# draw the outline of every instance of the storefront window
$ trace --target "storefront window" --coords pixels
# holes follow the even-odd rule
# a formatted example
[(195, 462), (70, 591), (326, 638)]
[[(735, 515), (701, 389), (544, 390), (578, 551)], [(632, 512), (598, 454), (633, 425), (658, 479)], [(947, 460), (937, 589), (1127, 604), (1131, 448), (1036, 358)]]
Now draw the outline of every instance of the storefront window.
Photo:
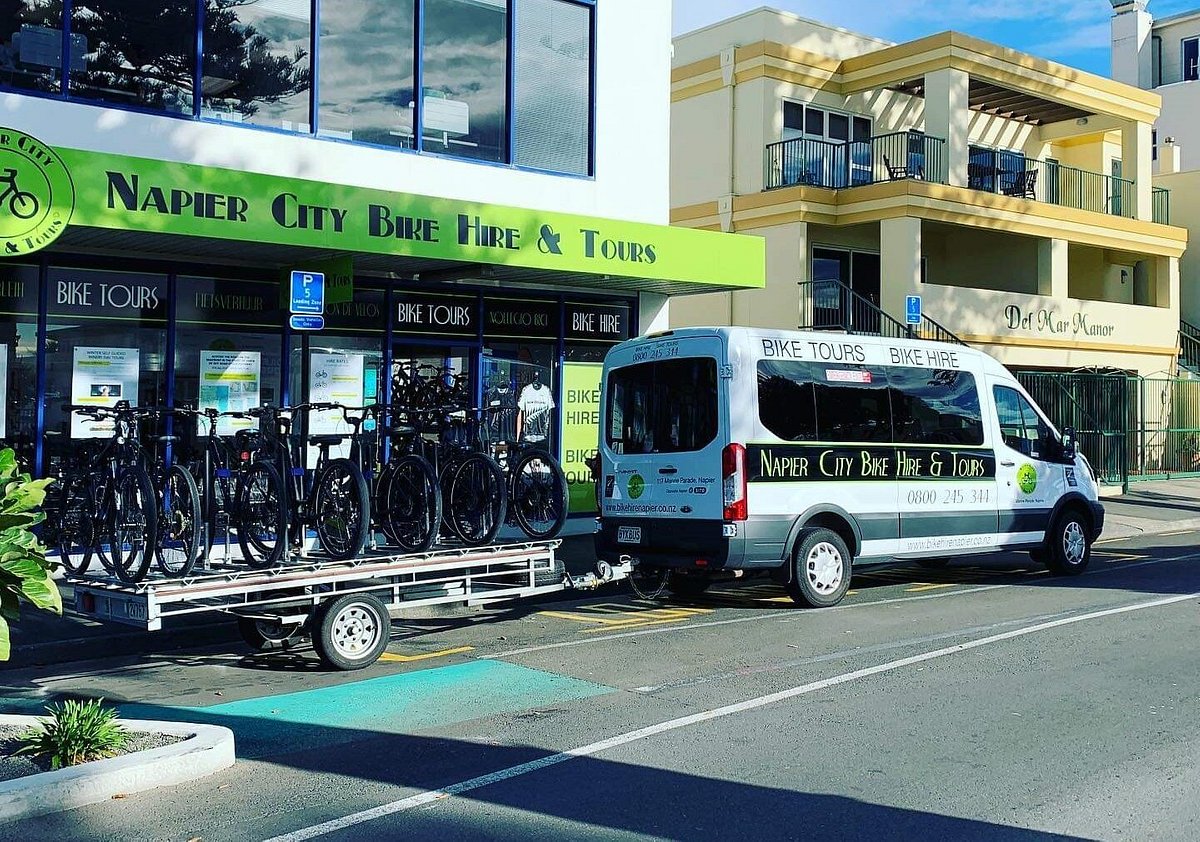
[(485, 406), (488, 410), (489, 431), (493, 441), (538, 446), (555, 452), (555, 411), (560, 402), (557, 392), (557, 338), (559, 333), (560, 305), (555, 301), (495, 297), (484, 299), (484, 352), (482, 369)]
[(39, 269), (35, 266), (0, 264), (0, 443), (14, 448), (26, 469), (33, 470), (36, 439), (36, 345)]
[(413, 110), (415, 1), (411, 0), (340, 0), (322, 7), (320, 41), (320, 135), (386, 146), (414, 148)]
[[(176, 335), (174, 401), (178, 407), (240, 411), (264, 404), (278, 404), (281, 388), (282, 349), (279, 284), (196, 277), (178, 277), (176, 288)], [(175, 424), (174, 431), (189, 446), (198, 434), (207, 435), (209, 424)], [(253, 419), (220, 419), (216, 432), (220, 435), (233, 435), (238, 429), (255, 427)]]
[(516, 22), (515, 59), (515, 126), (514, 151), (516, 164), (558, 172), (585, 175), (589, 173), (591, 37), (591, 8), (562, 0), (522, 0)]
[(86, 40), (85, 50), (80, 56), (73, 53), (70, 69), (70, 94), (84, 98), (174, 113), (192, 114), (192, 91), (196, 60), (195, 53), (196, 3), (186, 0), (164, 3), (150, 3), (143, 0), (76, 0), (71, 14), (71, 32)]
[(507, 13), (505, 0), (426, 0), (424, 7), (424, 27), (422, 127), (423, 148), (427, 151), (504, 163), (508, 156), (506, 137), (507, 111)]
[(567, 302), (564, 315), (565, 359), (563, 375), (564, 404), (561, 415), (562, 445), (562, 466), (568, 481), (571, 513), (588, 513), (596, 511), (595, 493), (590, 462), (596, 457), (600, 422), (600, 383), (604, 356), (614, 344), (630, 337), (631, 315), (629, 306), (621, 303)]
[[(62, 65), (62, 3), (49, 4), (41, 0), (17, 0), (11, 20), (5, 22), (0, 33), (0, 82), (8, 87), (51, 93), (61, 93)], [(82, 54), (82, 38), (74, 36), (72, 53)], [(5, 3), (6, 12), (14, 3)]]
[(165, 404), (166, 360), (167, 278), (159, 275), (58, 268), (48, 269), (49, 305), (46, 343), (46, 393), (43, 397), (47, 438), (45, 467), (52, 472), (59, 457), (79, 439), (108, 437), (112, 427), (63, 410), (65, 403), (111, 406), (124, 399), (139, 407)]
[[(201, 117), (307, 132), (309, 128), (309, 92), (311, 88), (311, 0), (272, 0), (268, 3), (247, 3), (242, 0), (205, 0), (204, 52), (201, 82)], [(340, 3), (326, 4), (336, 10)]]

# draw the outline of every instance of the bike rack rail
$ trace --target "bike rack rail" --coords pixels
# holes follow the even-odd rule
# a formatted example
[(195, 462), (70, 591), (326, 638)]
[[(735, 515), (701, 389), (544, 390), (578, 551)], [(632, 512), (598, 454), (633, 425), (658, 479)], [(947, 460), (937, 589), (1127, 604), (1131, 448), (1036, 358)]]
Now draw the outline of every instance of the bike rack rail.
[(613, 567), (601, 562), (596, 572), (573, 578), (563, 573), (558, 582), (538, 584), (549, 574), (560, 570), (555, 556), (560, 540), (497, 545), (488, 547), (439, 549), (422, 554), (367, 554), (348, 561), (323, 561), (306, 559), (267, 570), (252, 570), (245, 567), (211, 570), (181, 579), (149, 579), (132, 586), (107, 577), (67, 577), (74, 588), (75, 612), (91, 618), (157, 631), (167, 619), (214, 612), (299, 625), (324, 602), (345, 594), (370, 592), (380, 596), (391, 609), (458, 603), (478, 605), (536, 596), (569, 589), (590, 590), (628, 576), (628, 566)]

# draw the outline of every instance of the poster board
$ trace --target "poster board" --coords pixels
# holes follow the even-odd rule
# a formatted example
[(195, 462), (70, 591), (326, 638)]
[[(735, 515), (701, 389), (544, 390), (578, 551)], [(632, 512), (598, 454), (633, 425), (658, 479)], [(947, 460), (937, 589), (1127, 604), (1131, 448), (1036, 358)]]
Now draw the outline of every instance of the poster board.
[[(309, 401), (313, 403), (330, 402), (352, 407), (363, 405), (365, 355), (344, 353), (315, 353), (310, 354), (309, 385)], [(310, 435), (350, 434), (352, 430), (339, 410), (310, 412), (308, 419), (308, 431)], [(348, 440), (340, 446), (331, 448), (330, 455), (335, 458), (349, 456), (350, 444)], [(314, 467), (319, 450), (314, 447), (308, 447), (308, 465)]]
[(569, 493), (569, 513), (596, 512), (596, 506), (593, 480), (587, 462), (597, 453), (600, 429), (600, 393), (603, 363), (566, 362), (563, 370), (565, 399), (563, 403), (561, 428), (563, 441), (561, 465), (567, 478)]
[[(135, 407), (138, 403), (140, 364), (140, 351), (135, 348), (119, 348), (76, 346), (73, 353), (72, 384), (71, 402), (80, 405), (111, 407), (123, 400)], [(112, 419), (95, 420), (73, 412), (71, 422), (71, 439), (103, 438), (111, 435), (115, 426)]]
[[(261, 353), (256, 351), (206, 351), (200, 351), (199, 386), (199, 408), (203, 410), (211, 408), (221, 412), (241, 412), (259, 406), (261, 402)], [(258, 419), (222, 417), (218, 419), (216, 433), (221, 436), (230, 436), (243, 429), (258, 429)], [(198, 434), (206, 436), (209, 432), (209, 422), (204, 419), (198, 419)]]

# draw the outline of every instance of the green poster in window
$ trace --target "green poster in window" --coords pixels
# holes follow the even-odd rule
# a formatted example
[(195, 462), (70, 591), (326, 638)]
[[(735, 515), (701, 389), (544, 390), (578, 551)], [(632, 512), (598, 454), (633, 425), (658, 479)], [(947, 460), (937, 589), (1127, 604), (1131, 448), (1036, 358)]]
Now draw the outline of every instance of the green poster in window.
[(600, 424), (600, 391), (602, 363), (567, 362), (564, 367), (564, 391), (562, 429), (563, 451), (562, 466), (568, 481), (571, 514), (597, 511), (592, 475), (588, 462), (597, 452)]

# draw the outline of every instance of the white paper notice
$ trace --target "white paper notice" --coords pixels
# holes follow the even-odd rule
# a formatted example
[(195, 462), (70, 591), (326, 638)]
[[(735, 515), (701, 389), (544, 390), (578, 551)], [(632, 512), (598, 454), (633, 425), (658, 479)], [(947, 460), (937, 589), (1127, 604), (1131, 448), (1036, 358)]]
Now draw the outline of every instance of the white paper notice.
[[(138, 405), (140, 359), (139, 350), (134, 348), (112, 348), (75, 346), (74, 350), (72, 378), (72, 404), (112, 407), (119, 401), (128, 401), (130, 406)], [(72, 439), (108, 437), (112, 434), (114, 425), (112, 419), (95, 420), (72, 412), (71, 435)]]
[[(256, 351), (200, 351), (199, 409), (203, 410), (211, 408), (221, 412), (243, 412), (260, 405), (261, 353)], [(257, 419), (222, 417), (217, 421), (217, 435), (230, 436), (243, 429), (258, 429)], [(208, 420), (199, 419), (199, 434), (206, 435), (209, 431)]]
[[(341, 354), (311, 353), (310, 360), (309, 400), (314, 403), (329, 402), (355, 407), (363, 405), (363, 383), (365, 363), (365, 356), (356, 354)], [(311, 412), (309, 418), (309, 435), (348, 434), (352, 432), (340, 410)], [(330, 455), (334, 457), (344, 457), (349, 455), (349, 440), (339, 447), (331, 448)], [(309, 448), (309, 466), (315, 464), (316, 448)]]

